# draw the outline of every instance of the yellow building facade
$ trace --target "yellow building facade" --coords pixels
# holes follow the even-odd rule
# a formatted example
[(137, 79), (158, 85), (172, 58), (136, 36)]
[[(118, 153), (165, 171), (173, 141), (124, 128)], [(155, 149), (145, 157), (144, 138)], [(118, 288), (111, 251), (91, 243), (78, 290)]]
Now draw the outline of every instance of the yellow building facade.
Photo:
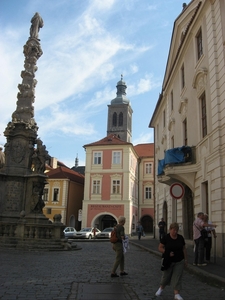
[(55, 214), (61, 214), (62, 218), (61, 222), (66, 226), (75, 227), (78, 231), (80, 228), (80, 223), (78, 220), (79, 211), (82, 207), (83, 194), (84, 190), (84, 176), (68, 168), (64, 167), (59, 167), (52, 170), (47, 173), (48, 177), (48, 184), (46, 184), (44, 191), (43, 199), (45, 203), (45, 207), (43, 208), (43, 212), (52, 222)]

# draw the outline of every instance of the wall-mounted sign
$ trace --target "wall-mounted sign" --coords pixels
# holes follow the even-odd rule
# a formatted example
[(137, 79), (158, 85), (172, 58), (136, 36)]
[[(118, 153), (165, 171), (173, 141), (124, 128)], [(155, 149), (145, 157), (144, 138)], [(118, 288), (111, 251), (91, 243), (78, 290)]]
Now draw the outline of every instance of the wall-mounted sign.
[(173, 198), (178, 199), (182, 198), (184, 194), (184, 188), (182, 184), (178, 183), (173, 183), (170, 187), (170, 194)]
[(78, 221), (81, 222), (82, 220), (82, 209), (79, 209), (78, 212)]

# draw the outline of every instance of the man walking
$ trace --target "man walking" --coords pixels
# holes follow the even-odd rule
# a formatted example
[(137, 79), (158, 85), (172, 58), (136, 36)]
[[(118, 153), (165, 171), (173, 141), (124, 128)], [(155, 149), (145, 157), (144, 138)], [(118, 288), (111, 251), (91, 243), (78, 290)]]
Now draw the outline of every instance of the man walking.
[(162, 239), (165, 234), (165, 230), (166, 224), (163, 218), (160, 219), (162, 220), (158, 223), (159, 231), (159, 235), (160, 241)]
[(140, 241), (142, 234), (143, 236), (143, 227), (140, 222), (138, 222), (137, 229), (138, 238)]

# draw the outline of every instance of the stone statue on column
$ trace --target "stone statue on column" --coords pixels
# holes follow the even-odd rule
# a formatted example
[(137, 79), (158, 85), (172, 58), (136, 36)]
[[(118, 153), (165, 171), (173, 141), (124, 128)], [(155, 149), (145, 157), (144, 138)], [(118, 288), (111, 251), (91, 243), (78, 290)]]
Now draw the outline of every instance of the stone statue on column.
[(30, 28), (30, 36), (31, 38), (35, 38), (38, 39), (38, 35), (39, 29), (43, 27), (44, 23), (43, 20), (39, 14), (39, 13), (36, 12), (34, 16), (32, 17), (31, 22), (32, 24)]

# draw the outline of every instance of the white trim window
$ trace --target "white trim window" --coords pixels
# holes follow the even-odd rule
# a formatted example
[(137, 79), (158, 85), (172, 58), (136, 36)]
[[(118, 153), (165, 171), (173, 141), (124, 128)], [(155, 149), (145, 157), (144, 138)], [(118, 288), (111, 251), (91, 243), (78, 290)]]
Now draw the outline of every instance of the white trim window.
[(113, 180), (112, 183), (112, 194), (120, 194), (121, 192), (120, 193), (121, 189), (121, 180), (120, 180), (116, 179), (118, 180)]
[(200, 28), (196, 36), (197, 52), (197, 59), (199, 60), (203, 54), (203, 45), (202, 32), (201, 28)]
[(98, 165), (102, 164), (102, 152), (94, 152), (93, 155), (93, 164)]
[(204, 92), (200, 98), (201, 104), (201, 118), (202, 124), (201, 122), (202, 128), (202, 138), (204, 138), (207, 134), (207, 119), (206, 102), (206, 97)]
[(121, 151), (113, 151), (112, 156), (113, 165), (114, 164), (121, 164)]
[(54, 202), (58, 202), (59, 200), (59, 188), (53, 188), (53, 200), (52, 201)]
[(152, 163), (146, 163), (145, 166), (145, 174), (152, 174)]
[(151, 199), (152, 197), (152, 191), (151, 187), (145, 187), (145, 199)]
[(48, 200), (48, 188), (44, 188), (43, 193), (43, 198), (42, 196), (43, 201), (47, 202)]
[(185, 86), (185, 72), (184, 63), (181, 68), (181, 88), (182, 90)]
[(95, 194), (100, 194), (101, 188), (101, 181), (99, 180), (93, 179), (92, 184), (92, 193)]

